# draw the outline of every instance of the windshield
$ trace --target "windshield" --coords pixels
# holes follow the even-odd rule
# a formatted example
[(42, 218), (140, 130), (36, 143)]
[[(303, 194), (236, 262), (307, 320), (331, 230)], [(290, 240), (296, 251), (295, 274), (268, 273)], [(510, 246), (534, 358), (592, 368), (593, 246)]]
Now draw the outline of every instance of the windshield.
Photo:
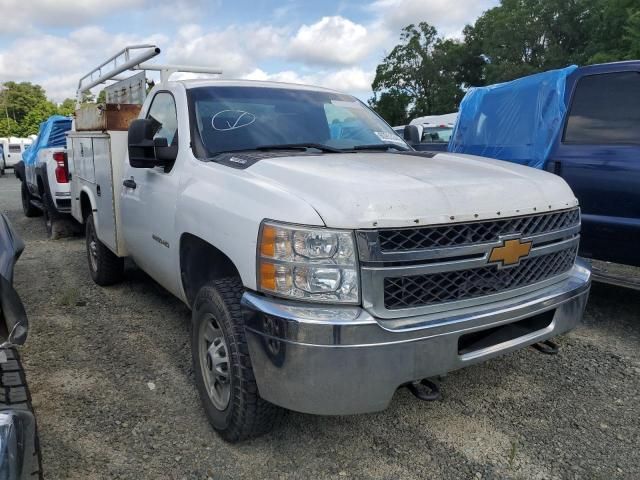
[(255, 87), (200, 87), (189, 90), (190, 109), (193, 121), (197, 124), (197, 132), (208, 158), (223, 152), (250, 150), (281, 145), (320, 145), (329, 149), (350, 150), (359, 147), (384, 150), (386, 146), (403, 150), (409, 149), (406, 143), (379, 117), (361, 102), (351, 96), (336, 93), (295, 89)]

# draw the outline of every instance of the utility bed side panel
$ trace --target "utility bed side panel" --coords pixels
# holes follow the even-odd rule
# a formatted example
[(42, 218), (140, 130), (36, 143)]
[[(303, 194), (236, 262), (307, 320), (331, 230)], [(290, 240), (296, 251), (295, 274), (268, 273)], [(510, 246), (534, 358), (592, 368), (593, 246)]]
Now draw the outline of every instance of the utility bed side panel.
[(80, 199), (83, 191), (87, 192), (91, 200), (94, 213), (96, 232), (102, 243), (119, 256), (127, 256), (126, 247), (120, 231), (121, 225), (119, 209), (125, 159), (127, 154), (127, 131), (85, 132), (72, 131), (68, 137), (69, 168), (72, 176), (71, 180), (72, 214), (79, 222), (83, 222), (82, 213), (82, 207)]
[(82, 214), (80, 206), (79, 197), (80, 193), (79, 188), (79, 183), (75, 178), (77, 170), (75, 164), (76, 166), (74, 143), (73, 132), (69, 132), (67, 136), (67, 151), (68, 165), (70, 176), (71, 211), (72, 218), (81, 223), (83, 222)]
[(114, 211), (115, 212), (116, 236), (117, 250), (114, 251), (120, 256), (127, 256), (127, 252), (124, 237), (121, 233), (123, 231), (121, 222), (120, 209), (121, 192), (123, 187), (124, 173), (124, 163), (128, 156), (128, 131), (109, 131), (111, 155), (110, 159), (113, 185)]
[(96, 203), (99, 231), (97, 232), (100, 240), (109, 248), (116, 253), (117, 249), (117, 243), (113, 182), (111, 166), (111, 161), (110, 140), (108, 136), (92, 138), (94, 161), (94, 166), (96, 189)]
[(95, 175), (92, 137), (88, 136), (81, 137), (80, 136), (72, 138), (74, 143), (73, 147), (75, 159), (75, 172), (78, 178), (91, 183), (95, 183)]
[(84, 222), (80, 200), (81, 194), (84, 189), (88, 189), (95, 196), (95, 176), (92, 137), (85, 134), (81, 135), (72, 131), (67, 137), (67, 150), (69, 171), (71, 176), (70, 182), (71, 198), (71, 212), (73, 217), (80, 223)]

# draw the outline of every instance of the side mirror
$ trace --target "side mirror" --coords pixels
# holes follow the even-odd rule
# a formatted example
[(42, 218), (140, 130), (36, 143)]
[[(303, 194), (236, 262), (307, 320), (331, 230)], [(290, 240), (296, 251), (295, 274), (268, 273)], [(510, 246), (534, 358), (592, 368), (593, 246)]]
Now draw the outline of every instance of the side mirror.
[(146, 119), (137, 119), (131, 122), (128, 131), (128, 141), (129, 163), (134, 168), (152, 168), (156, 166), (166, 166), (176, 159), (178, 151), (177, 145), (169, 146), (166, 138), (153, 138), (157, 131), (161, 128), (161, 124), (156, 120), (152, 118)]
[(421, 142), (420, 135), (420, 131), (416, 125), (405, 125), (403, 134), (405, 141), (411, 145), (417, 145)]

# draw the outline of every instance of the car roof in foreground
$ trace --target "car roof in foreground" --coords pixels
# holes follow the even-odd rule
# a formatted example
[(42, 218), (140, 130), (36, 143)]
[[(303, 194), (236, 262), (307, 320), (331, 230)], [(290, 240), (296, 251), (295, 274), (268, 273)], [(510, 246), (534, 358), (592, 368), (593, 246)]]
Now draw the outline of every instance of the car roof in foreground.
[(179, 80), (188, 89), (203, 87), (243, 87), (266, 88), (272, 88), (323, 92), (332, 93), (340, 95), (351, 95), (340, 91), (329, 89), (323, 87), (292, 83), (268, 81), (250, 80), (214, 79), (193, 79), (189, 80)]

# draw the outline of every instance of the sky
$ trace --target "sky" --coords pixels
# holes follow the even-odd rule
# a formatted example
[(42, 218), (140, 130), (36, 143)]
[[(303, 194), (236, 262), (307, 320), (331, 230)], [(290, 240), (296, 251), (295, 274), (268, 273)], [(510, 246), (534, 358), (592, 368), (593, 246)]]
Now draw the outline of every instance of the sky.
[(153, 43), (163, 51), (153, 62), (196, 65), (222, 68), (224, 77), (282, 81), (318, 85), (350, 93), (364, 99), (369, 98), (376, 67), (390, 50), (398, 43), (401, 29), (408, 24), (426, 21), (435, 26), (443, 37), (460, 37), (464, 25), (471, 23), (485, 10), (497, 4), (497, 0), (380, 0), (368, 1), (327, 0), (321, 1), (284, 0), (276, 1), (215, 0), (0, 0), (0, 81), (29, 81), (42, 85), (50, 98), (57, 102), (74, 95), (79, 78), (128, 44)]

